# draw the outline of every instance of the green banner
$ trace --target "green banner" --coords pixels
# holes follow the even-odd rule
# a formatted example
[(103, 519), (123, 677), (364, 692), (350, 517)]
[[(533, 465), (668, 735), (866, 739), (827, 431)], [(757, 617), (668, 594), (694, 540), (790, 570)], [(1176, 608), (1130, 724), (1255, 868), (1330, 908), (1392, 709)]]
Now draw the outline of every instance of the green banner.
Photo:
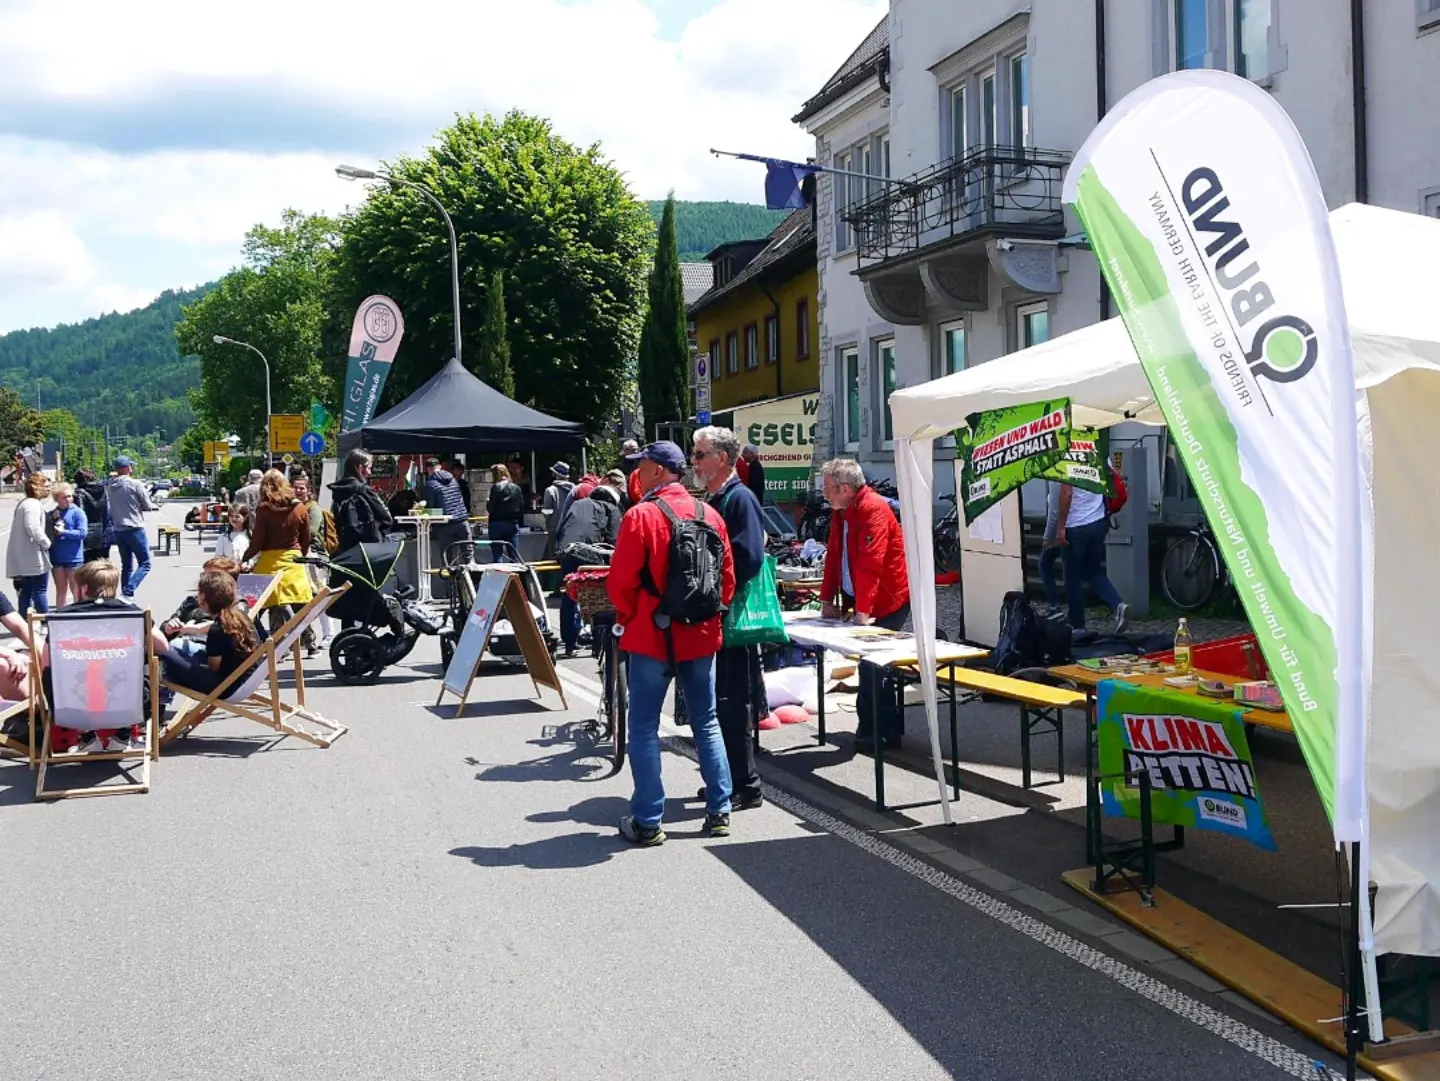
[(1042, 476), (1065, 457), (1070, 442), (1070, 398), (1054, 400), (973, 413), (967, 417), (967, 428), (955, 431), (957, 450), (963, 460), (962, 478), (964, 515), (967, 524), (1027, 481)]
[(1097, 699), (1099, 754), (1103, 808), (1107, 815), (1138, 819), (1141, 813), (1140, 772), (1150, 779), (1152, 820), (1157, 823), (1214, 831), (1245, 839), (1270, 851), (1276, 847), (1267, 824), (1240, 709), (1233, 704), (1175, 691), (1144, 688), (1116, 679), (1101, 682)]
[(1041, 474), (1045, 479), (1057, 481), (1078, 488), (1108, 496), (1114, 495), (1114, 485), (1109, 466), (1109, 441), (1108, 430), (1091, 428), (1071, 428), (1069, 446), (1063, 458), (1055, 465)]

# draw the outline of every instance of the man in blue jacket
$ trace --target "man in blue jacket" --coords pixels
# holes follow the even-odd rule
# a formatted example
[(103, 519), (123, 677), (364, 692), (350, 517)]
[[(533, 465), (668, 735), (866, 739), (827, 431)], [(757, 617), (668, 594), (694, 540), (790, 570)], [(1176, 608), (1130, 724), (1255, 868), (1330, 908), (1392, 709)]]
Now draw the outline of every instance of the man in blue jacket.
[[(468, 518), (460, 481), (442, 467), (437, 457), (426, 457), (424, 464), (426, 479), (422, 489), (427, 508), (434, 508), (449, 516), (449, 522), (431, 528), (431, 546), (437, 566), (449, 560), (452, 554), (457, 560), (467, 562), (472, 558), (472, 550), (468, 547), (456, 549), (453, 554), (449, 550), (451, 546), (470, 538)], [(448, 583), (442, 579), (437, 590), (438, 595), (447, 596)]]
[[(765, 556), (765, 533), (760, 502), (736, 473), (742, 445), (732, 429), (710, 426), (694, 433), (692, 459), (695, 474), (707, 489), (707, 503), (721, 513), (730, 537), (737, 594), (760, 572)], [(757, 807), (764, 801), (755, 764), (752, 728), (760, 713), (767, 712), (758, 646), (723, 647), (717, 655), (715, 677), (717, 714), (729, 764), (733, 787), (731, 801), (732, 811)]]

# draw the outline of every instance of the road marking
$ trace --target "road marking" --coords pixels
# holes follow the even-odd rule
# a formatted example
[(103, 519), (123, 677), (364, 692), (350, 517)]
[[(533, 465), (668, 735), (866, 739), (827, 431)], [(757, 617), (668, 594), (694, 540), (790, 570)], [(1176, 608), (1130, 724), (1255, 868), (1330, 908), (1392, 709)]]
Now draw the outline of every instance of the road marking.
[[(900, 869), (1030, 939), (1101, 974), (1130, 991), (1157, 1004), (1180, 1017), (1304, 1081), (1342, 1081), (1341, 1075), (1323, 1066), (1316, 1057), (1297, 1050), (1208, 1005), (924, 861), (817, 808), (769, 782), (761, 780), (765, 800)], [(601, 685), (566, 669), (560, 675), (581, 699), (598, 705)], [(662, 714), (660, 729), (669, 736), (661, 745), (690, 759), (697, 758), (691, 746), (677, 738), (681, 731), (671, 724), (669, 715)]]

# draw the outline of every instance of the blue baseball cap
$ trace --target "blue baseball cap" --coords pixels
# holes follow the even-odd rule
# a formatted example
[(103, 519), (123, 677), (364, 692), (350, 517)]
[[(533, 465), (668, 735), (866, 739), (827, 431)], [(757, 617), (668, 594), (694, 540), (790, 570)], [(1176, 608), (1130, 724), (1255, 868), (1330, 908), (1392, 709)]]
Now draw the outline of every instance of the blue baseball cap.
[(662, 440), (649, 443), (637, 453), (625, 456), (624, 461), (632, 466), (643, 460), (652, 461), (668, 471), (677, 475), (683, 475), (686, 470), (686, 455), (675, 442)]
[(116, 468), (133, 467), (134, 463), (133, 459), (125, 455), (119, 455), (115, 461)]

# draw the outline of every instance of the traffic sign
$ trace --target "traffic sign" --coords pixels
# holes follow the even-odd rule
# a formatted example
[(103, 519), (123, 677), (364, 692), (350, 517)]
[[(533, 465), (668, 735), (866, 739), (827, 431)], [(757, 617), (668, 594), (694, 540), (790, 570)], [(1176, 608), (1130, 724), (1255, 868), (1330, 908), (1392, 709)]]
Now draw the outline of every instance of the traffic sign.
[(300, 452), (309, 456), (317, 456), (323, 453), (325, 441), (323, 436), (312, 430), (304, 433), (301, 437), (299, 443)]
[(711, 413), (707, 410), (697, 411), (697, 423), (701, 425), (709, 425), (711, 418)]
[(224, 440), (216, 441), (206, 441), (204, 452), (204, 461), (206, 465), (226, 465), (230, 458), (230, 444)]
[(294, 463), (295, 459), (293, 455), (289, 453), (282, 455), (282, 462), (288, 466)]
[(298, 453), (300, 449), (300, 440), (306, 429), (306, 417), (298, 415), (270, 415), (270, 433), (271, 445), (270, 449), (272, 453)]

